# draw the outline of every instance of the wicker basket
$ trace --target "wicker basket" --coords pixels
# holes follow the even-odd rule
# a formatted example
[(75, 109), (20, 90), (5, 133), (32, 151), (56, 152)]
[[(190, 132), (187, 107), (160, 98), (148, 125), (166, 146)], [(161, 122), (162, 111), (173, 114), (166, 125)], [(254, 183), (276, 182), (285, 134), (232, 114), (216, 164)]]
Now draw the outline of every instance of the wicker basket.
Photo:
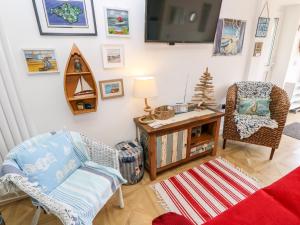
[(156, 119), (161, 120), (166, 120), (175, 116), (175, 111), (173, 107), (165, 105), (166, 106), (161, 106), (155, 109), (154, 114)]

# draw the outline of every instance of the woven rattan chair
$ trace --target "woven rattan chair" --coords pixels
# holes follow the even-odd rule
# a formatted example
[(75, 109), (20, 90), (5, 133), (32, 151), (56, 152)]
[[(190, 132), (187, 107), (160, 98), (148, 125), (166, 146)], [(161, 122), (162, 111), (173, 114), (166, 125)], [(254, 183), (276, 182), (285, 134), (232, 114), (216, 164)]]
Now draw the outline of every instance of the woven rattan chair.
[[(94, 193), (102, 193), (98, 189), (88, 193), (89, 198), (82, 201), (80, 199), (84, 198), (88, 195), (85, 195), (86, 189), (79, 190), (79, 193), (74, 187), (71, 190), (73, 198), (80, 207), (80, 211), (75, 207), (54, 197), (51, 193), (47, 194), (42, 192), (34, 183), (31, 183), (18, 166), (9, 156), (5, 161), (0, 170), (1, 177), (0, 178), (0, 184), (4, 185), (12, 191), (18, 188), (29, 195), (33, 200), (32, 202), (37, 208), (32, 221), (31, 225), (37, 225), (41, 212), (51, 213), (57, 216), (64, 225), (90, 225), (93, 223), (87, 222), (87, 218), (92, 216), (100, 210), (99, 208), (100, 204), (105, 204), (112, 194), (101, 194), (101, 201), (98, 201), (99, 195)], [(80, 135), (81, 139), (86, 146), (87, 153), (91, 159), (91, 161), (102, 166), (119, 170), (118, 150), (117, 150), (106, 145), (101, 142), (97, 142), (88, 138), (84, 135)], [(113, 191), (114, 192), (118, 190), (120, 208), (124, 208), (124, 202), (121, 187), (122, 184), (118, 183), (115, 190), (111, 189), (107, 189), (107, 192)], [(34, 143), (38, 141), (36, 137), (27, 141), (27, 146), (30, 143)], [(97, 203), (97, 208), (90, 208), (91, 204), (87, 204), (88, 202)], [(107, 185), (111, 187), (115, 185), (112, 184), (108, 184), (104, 182), (103, 186)], [(41, 137), (50, 135), (49, 133), (38, 136)], [(62, 199), (66, 200), (69, 196), (66, 196)], [(105, 171), (105, 177), (108, 177), (107, 173)], [(108, 179), (112, 181), (112, 178)], [(78, 182), (82, 182), (79, 179)], [(90, 211), (85, 211), (87, 209)]]
[(286, 121), (286, 120), (290, 105), (288, 97), (284, 90), (276, 86), (273, 87), (271, 94), (271, 100), (272, 100), (270, 104), (271, 118), (277, 121), (278, 125), (278, 129), (272, 129), (264, 127), (248, 138), (242, 139), (241, 141), (234, 119), (234, 113), (236, 109), (237, 91), (237, 85), (232, 85), (228, 90), (227, 94), (226, 105), (224, 126), (223, 133), (224, 142), (223, 143), (223, 149), (225, 149), (227, 140), (231, 140), (243, 142), (253, 144), (260, 145), (272, 148), (270, 160), (272, 160), (276, 149), (278, 148)]

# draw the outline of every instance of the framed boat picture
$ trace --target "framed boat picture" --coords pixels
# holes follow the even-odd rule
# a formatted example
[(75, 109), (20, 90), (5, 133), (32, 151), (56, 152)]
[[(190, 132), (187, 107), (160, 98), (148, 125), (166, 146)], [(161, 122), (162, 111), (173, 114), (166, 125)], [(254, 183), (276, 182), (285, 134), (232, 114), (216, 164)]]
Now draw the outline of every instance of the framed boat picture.
[(130, 35), (129, 10), (125, 9), (109, 8), (105, 8), (105, 16), (106, 30), (107, 36), (127, 37), (131, 36)]
[(57, 61), (55, 53), (56, 52), (52, 49), (23, 49), (24, 54), (28, 72), (30, 74), (52, 73), (59, 73)]
[(112, 80), (107, 80), (99, 81), (100, 91), (101, 97), (103, 100), (108, 99), (120, 97), (124, 96), (124, 92), (123, 79), (114, 79)]
[(33, 4), (36, 16), (38, 27), (41, 35), (73, 36), (97, 36), (97, 30), (94, 11), (93, 0), (33, 0)]

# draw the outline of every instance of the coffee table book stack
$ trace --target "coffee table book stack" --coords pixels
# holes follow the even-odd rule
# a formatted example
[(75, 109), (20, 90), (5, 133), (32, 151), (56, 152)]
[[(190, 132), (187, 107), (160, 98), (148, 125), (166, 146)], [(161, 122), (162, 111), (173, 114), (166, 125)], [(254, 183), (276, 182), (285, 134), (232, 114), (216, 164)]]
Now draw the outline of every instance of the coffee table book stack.
[(69, 106), (73, 114), (75, 115), (92, 112), (96, 112), (98, 105), (98, 93), (96, 83), (92, 72), (87, 62), (78, 48), (74, 43), (66, 66), (64, 78), (64, 84), (65, 96)]
[(137, 138), (144, 150), (145, 154), (145, 168), (149, 171), (151, 180), (155, 180), (158, 173), (162, 172), (168, 169), (182, 164), (203, 156), (210, 155), (215, 156), (217, 151), (220, 125), (221, 119), (225, 114), (216, 110), (211, 110), (212, 113), (201, 116), (192, 118), (166, 125), (157, 128), (153, 128), (149, 125), (140, 123), (138, 118), (134, 119), (137, 129)]

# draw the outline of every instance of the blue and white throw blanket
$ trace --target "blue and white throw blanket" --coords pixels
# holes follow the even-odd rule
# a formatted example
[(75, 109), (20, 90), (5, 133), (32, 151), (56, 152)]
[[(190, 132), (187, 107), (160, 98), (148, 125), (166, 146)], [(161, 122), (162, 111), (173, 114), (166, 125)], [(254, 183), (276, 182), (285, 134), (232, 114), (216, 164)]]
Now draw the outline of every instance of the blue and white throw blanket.
[[(61, 184), (49, 193), (44, 192), (38, 183), (32, 183), (16, 162), (8, 155), (1, 168), (0, 173), (0, 183), (3, 185), (7, 192), (16, 191), (18, 188), (26, 193), (32, 198), (35, 205), (43, 207), (45, 210), (54, 214), (62, 221), (64, 225), (91, 225), (94, 218), (99, 211), (119, 187), (126, 182), (121, 175), (120, 172), (112, 168), (103, 166), (91, 161), (86, 161), (83, 156), (79, 159), (82, 161), (82, 166), (73, 173)], [(31, 145), (50, 135), (51, 133), (33, 138), (26, 142), (26, 145)], [(23, 148), (18, 145), (14, 151), (18, 151)], [(85, 145), (83, 141), (81, 145)], [(77, 134), (77, 141), (79, 141)], [(87, 154), (85, 151), (83, 154)]]
[[(248, 138), (255, 133), (262, 127), (267, 127), (273, 129), (278, 128), (278, 123), (270, 118), (270, 116), (245, 115), (239, 114), (236, 109), (234, 117), (237, 128), (238, 133), (240, 134), (240, 138), (243, 139)], [(239, 99), (244, 98), (269, 98), (270, 100), (270, 95), (272, 91), (273, 85), (272, 83), (260, 82), (246, 81), (236, 83), (238, 89), (237, 92), (237, 108), (238, 110)]]

